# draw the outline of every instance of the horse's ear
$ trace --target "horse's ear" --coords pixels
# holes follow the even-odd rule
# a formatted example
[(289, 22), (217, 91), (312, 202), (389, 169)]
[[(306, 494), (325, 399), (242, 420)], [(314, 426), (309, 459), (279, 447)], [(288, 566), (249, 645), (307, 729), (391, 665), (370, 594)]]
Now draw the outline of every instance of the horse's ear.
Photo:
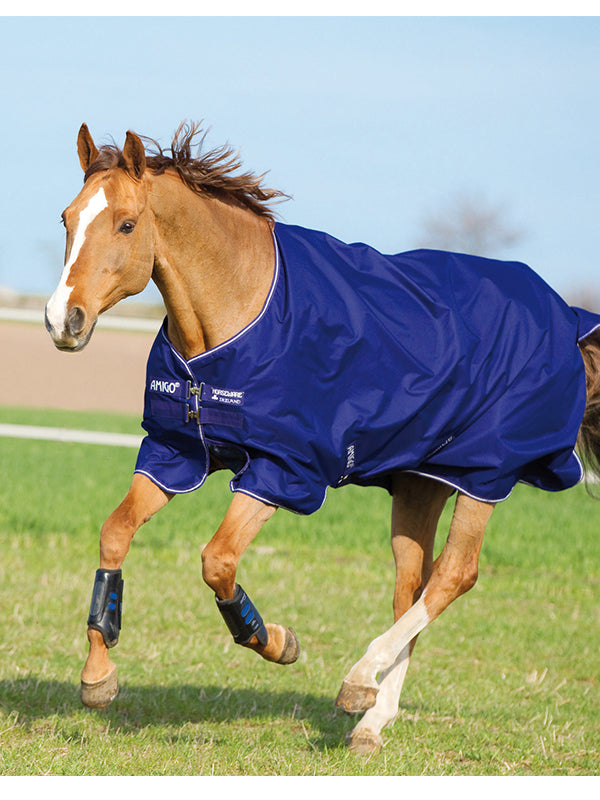
[(83, 123), (78, 133), (77, 146), (80, 163), (84, 172), (86, 172), (97, 157), (99, 152), (94, 143), (90, 133), (86, 124)]
[(123, 149), (123, 156), (125, 163), (125, 167), (130, 175), (138, 179), (140, 179), (146, 168), (146, 159), (144, 147), (140, 138), (129, 130), (126, 135), (126, 140)]

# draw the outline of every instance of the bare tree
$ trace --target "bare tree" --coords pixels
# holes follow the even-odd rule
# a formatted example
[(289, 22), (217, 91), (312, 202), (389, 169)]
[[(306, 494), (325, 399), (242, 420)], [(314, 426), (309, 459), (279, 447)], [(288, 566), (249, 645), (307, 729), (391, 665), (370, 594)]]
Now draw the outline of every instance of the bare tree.
[(524, 237), (524, 232), (505, 221), (506, 213), (504, 206), (491, 203), (475, 193), (463, 193), (452, 198), (448, 206), (424, 216), (420, 238), (422, 246), (497, 258), (505, 250), (519, 243)]

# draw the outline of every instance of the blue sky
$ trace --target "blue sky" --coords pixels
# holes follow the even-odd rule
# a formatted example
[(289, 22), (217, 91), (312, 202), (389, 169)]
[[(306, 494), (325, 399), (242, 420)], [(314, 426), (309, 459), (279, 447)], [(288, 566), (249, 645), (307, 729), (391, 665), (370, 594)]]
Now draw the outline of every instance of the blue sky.
[(422, 223), (427, 213), (444, 208), (459, 193), (475, 194), (506, 209), (506, 220), (526, 234), (518, 247), (494, 255), (526, 261), (563, 294), (600, 281), (595, 242), (600, 216), (600, 18), (586, 17), (74, 17), (3, 17), (0, 27), (2, 191), (0, 195), (0, 284), (24, 292), (46, 294), (52, 291), (62, 268), (63, 232), (58, 216), (82, 186), (75, 144), (79, 124), (86, 121), (98, 144), (114, 138), (120, 145), (128, 128), (167, 144), (180, 120), (203, 120), (210, 127), (209, 146), (227, 143), (240, 148), (245, 168), (269, 173), (267, 183), (294, 196), (278, 208), (282, 221), (322, 229), (347, 241), (363, 240), (388, 253), (422, 245)]

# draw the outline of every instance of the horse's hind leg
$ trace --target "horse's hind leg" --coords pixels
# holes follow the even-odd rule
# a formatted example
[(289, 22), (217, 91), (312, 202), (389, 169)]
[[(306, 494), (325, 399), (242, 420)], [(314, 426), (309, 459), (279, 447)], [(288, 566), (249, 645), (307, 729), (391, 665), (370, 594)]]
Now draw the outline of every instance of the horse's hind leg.
[[(420, 476), (406, 473), (395, 476), (393, 491), (392, 520), (392, 546), (396, 567), (396, 581), (393, 606), (395, 622), (417, 600), (431, 574), (433, 559), (433, 548), (438, 521), (450, 492), (445, 485)], [(375, 702), (348, 736), (348, 743), (353, 752), (368, 753), (378, 750), (381, 745), (381, 730), (394, 720), (397, 714), (399, 698), (413, 648), (416, 642), (416, 636), (404, 649), (394, 664), (381, 677)]]
[(116, 644), (120, 623), (120, 570), (134, 535), (138, 528), (167, 503), (170, 497), (143, 475), (135, 474), (130, 489), (125, 498), (103, 525), (100, 540), (100, 568), (97, 573), (88, 623), (89, 654), (81, 674), (81, 699), (84, 705), (91, 708), (103, 707), (111, 703), (118, 691), (116, 667), (109, 657), (108, 649)]
[(394, 720), (398, 712), (399, 699), (408, 667), (412, 648), (408, 646), (403, 650), (398, 659), (389, 669), (382, 673), (374, 705), (367, 710), (359, 722), (346, 737), (346, 743), (351, 751), (360, 755), (365, 755), (378, 752), (382, 745), (381, 731)]
[(458, 494), (447, 543), (434, 563), (431, 577), (418, 600), (405, 612), (391, 628), (370, 644), (365, 655), (354, 666), (345, 678), (337, 703), (350, 710), (363, 710), (372, 704), (351, 707), (355, 698), (369, 698), (369, 692), (374, 698), (379, 688), (376, 680), (377, 674), (384, 673), (392, 667), (415, 636), (440, 614), (455, 599), (473, 586), (477, 578), (478, 560), (486, 525), (493, 509), (493, 505)]

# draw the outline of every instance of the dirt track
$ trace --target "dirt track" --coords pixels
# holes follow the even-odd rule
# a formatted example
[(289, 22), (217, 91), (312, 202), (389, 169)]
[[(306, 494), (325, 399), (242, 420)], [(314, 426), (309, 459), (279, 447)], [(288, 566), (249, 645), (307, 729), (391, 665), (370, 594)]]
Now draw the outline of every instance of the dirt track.
[[(126, 332), (97, 329), (85, 350), (75, 354), (60, 352), (55, 349), (43, 325), (15, 322), (0, 322), (0, 405), (18, 406), (32, 408), (59, 408), (71, 410), (102, 410), (141, 414), (143, 409), (143, 399), (146, 361), (154, 337), (153, 333)], [(32, 420), (32, 424), (43, 424), (43, 420)]]

